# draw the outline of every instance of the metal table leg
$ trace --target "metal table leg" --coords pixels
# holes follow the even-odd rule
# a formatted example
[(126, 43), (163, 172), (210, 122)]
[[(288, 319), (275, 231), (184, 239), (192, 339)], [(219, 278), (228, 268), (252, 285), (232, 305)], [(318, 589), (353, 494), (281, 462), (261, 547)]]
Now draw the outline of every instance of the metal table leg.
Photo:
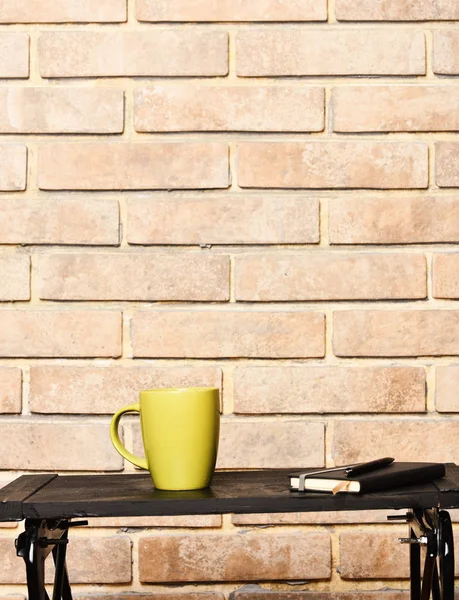
[[(396, 516), (387, 517), (391, 520), (397, 520), (401, 518), (409, 523), (409, 538), (400, 538), (401, 543), (410, 543), (410, 568), (411, 600), (454, 600), (454, 544), (452, 527), (449, 512), (435, 508), (426, 510), (422, 509), (415, 509), (402, 517)], [(421, 573), (422, 556), (425, 560)]]
[(25, 524), (25, 531), (19, 535), (16, 541), (17, 555), (23, 558), (25, 562), (29, 600), (50, 600), (45, 587), (45, 562), (48, 555), (52, 553), (55, 565), (55, 573), (52, 600), (72, 600), (71, 591), (66, 566), (66, 550), (68, 542), (68, 528), (80, 525), (86, 525), (87, 521), (71, 523), (67, 520), (54, 521), (50, 520), (26, 519)]

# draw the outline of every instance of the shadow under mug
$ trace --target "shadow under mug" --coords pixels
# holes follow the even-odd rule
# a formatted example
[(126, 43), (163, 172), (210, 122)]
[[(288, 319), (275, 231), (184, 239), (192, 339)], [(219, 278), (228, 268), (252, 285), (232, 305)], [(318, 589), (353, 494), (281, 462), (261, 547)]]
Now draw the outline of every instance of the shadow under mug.
[[(191, 387), (189, 388), (162, 388), (140, 391), (140, 402), (122, 408), (113, 415), (110, 425), (110, 436), (115, 449), (126, 459), (133, 464), (150, 472), (155, 487), (164, 490), (188, 490), (205, 488), (210, 485), (216, 462), (218, 447), (220, 423), (220, 412), (219, 389), (212, 387)], [(120, 439), (118, 429), (121, 416), (129, 412), (139, 412), (145, 458), (137, 457), (126, 449)]]

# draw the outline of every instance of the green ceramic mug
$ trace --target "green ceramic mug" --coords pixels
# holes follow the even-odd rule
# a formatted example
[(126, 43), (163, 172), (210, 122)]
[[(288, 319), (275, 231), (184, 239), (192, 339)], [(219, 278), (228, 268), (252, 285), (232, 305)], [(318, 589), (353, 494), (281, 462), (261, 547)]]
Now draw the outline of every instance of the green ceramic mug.
[[(220, 414), (219, 389), (211, 387), (193, 387), (189, 388), (163, 388), (140, 391), (140, 402), (122, 408), (115, 413), (110, 423), (110, 436), (115, 449), (125, 458), (138, 467), (149, 470), (156, 488), (166, 490), (188, 490), (205, 488), (210, 485), (216, 462), (219, 438)], [(124, 413), (135, 412), (140, 413), (141, 427), (145, 458), (138, 457), (128, 451), (121, 442), (118, 431), (119, 421)]]

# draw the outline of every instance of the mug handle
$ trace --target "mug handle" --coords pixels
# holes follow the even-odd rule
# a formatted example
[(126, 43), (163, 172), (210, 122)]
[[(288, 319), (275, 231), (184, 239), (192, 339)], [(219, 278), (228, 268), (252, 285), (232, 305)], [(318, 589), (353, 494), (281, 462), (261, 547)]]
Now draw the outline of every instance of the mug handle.
[(146, 470), (148, 470), (147, 462), (145, 458), (137, 457), (125, 448), (120, 439), (118, 429), (120, 420), (123, 414), (130, 412), (140, 412), (140, 406), (138, 402), (119, 409), (112, 417), (110, 425), (110, 436), (112, 443), (119, 454), (134, 465)]

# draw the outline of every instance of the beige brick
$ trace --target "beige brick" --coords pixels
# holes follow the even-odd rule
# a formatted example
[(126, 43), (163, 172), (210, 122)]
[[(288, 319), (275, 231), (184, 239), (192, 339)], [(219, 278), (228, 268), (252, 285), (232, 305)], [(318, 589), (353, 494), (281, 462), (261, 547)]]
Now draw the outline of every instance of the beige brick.
[(235, 514), (231, 515), (231, 521), (235, 526), (260, 525), (292, 525), (315, 524), (313, 525), (378, 523), (387, 523), (387, 509), (383, 510), (328, 511), (314, 512), (283, 513), (255, 514)]
[(208, 386), (222, 388), (222, 369), (211, 367), (153, 367), (149, 366), (111, 367), (53, 366), (30, 366), (30, 405), (32, 412), (51, 413), (111, 414), (123, 406), (137, 402), (139, 390), (166, 387)]
[[(313, 533), (266, 535), (257, 533), (243, 535), (201, 535), (151, 536), (141, 539), (139, 545), (139, 569), (141, 582), (182, 582), (271, 580), (320, 579), (331, 577), (330, 537), (325, 533)], [(158, 556), (162, 556), (164, 560), (157, 560)], [(190, 560), (183, 559), (190, 556)]]
[[(258, 469), (320, 467), (324, 465), (324, 449), (325, 439), (324, 424), (317, 422), (308, 422), (304, 420), (274, 421), (266, 421), (243, 419), (238, 419), (230, 416), (225, 416), (221, 420), (219, 445), (216, 469)], [(140, 426), (138, 422), (132, 424), (133, 452), (140, 457), (144, 455)]]
[(222, 419), (217, 464), (217, 468), (227, 469), (274, 468), (297, 468), (319, 466), (324, 465), (324, 427), (323, 423), (301, 420), (277, 421), (258, 421), (226, 417)]
[(228, 256), (190, 253), (178, 255), (162, 253), (99, 254), (80, 254), (49, 254), (41, 256), (39, 262), (39, 295), (41, 299), (64, 300), (138, 300), (161, 301), (229, 301), (229, 285), (230, 265)]
[(406, 131), (410, 132), (423, 131), (459, 131), (459, 116), (456, 109), (459, 103), (459, 90), (451, 86), (422, 86), (408, 85), (386, 86), (366, 86), (335, 88), (332, 94), (333, 130), (339, 132), (391, 132)]
[(324, 89), (317, 87), (277, 87), (218, 86), (188, 85), (160, 85), (136, 90), (134, 97), (135, 107), (135, 127), (137, 131), (165, 131), (169, 132), (180, 131), (290, 131), (295, 132), (322, 131), (324, 127)]
[(371, 0), (360, 0), (356, 3), (355, 0), (336, 0), (336, 15), (338, 20), (349, 21), (419, 21), (438, 20), (442, 21), (459, 19), (459, 2), (456, 0), (418, 0), (414, 3), (409, 0), (403, 0), (396, 2), (375, 2)]
[[(396, 459), (402, 461), (414, 461), (457, 462), (459, 455), (456, 441), (459, 434), (459, 421), (451, 419), (445, 420), (426, 419), (420, 420), (366, 420), (335, 421), (334, 458), (335, 463), (339, 465), (369, 460), (377, 456), (392, 456), (396, 448)], [(422, 456), (419, 455), (422, 448)]]
[(116, 311), (92, 310), (6, 310), (0, 312), (0, 329), (3, 333), (0, 339), (0, 357), (118, 357), (121, 353), (121, 313)]
[(398, 30), (365, 28), (357, 29), (322, 29), (318, 30), (294, 28), (284, 29), (260, 29), (240, 31), (237, 36), (237, 74), (244, 77), (327, 75), (410, 75), (425, 74), (425, 43), (423, 31), (396, 29)]
[(436, 298), (444, 298), (455, 299), (459, 298), (459, 254), (438, 254), (434, 255), (432, 268), (433, 284), (433, 296)]
[[(78, 583), (129, 583), (131, 579), (131, 543), (128, 536), (115, 536), (91, 538), (71, 537), (67, 553), (67, 564), (69, 579), (72, 585)], [(24, 565), (24, 561), (16, 556), (13, 538), (0, 538), (0, 553), (2, 557), (2, 568), (0, 572), (0, 583), (24, 584), (26, 571)], [(51, 556), (46, 562), (46, 582), (51, 583), (54, 577), (54, 569)]]
[[(22, 395), (22, 372), (20, 368), (12, 367), (0, 367), (0, 413), (21, 413)], [(4, 485), (2, 481), (0, 485)]]
[[(18, 422), (9, 420), (1, 423), (0, 428), (2, 443), (2, 468), (14, 470), (63, 471), (111, 471), (120, 470), (123, 465), (123, 460), (114, 449), (108, 435), (108, 422), (99, 424), (84, 422), (60, 422), (57, 428), (56, 423), (42, 422), (35, 419)], [(24, 448), (29, 449), (25, 453)]]
[(124, 125), (124, 104), (123, 91), (116, 89), (90, 88), (0, 88), (0, 133), (122, 133)]
[(324, 592), (308, 591), (288, 592), (284, 591), (280, 592), (272, 592), (261, 587), (259, 591), (251, 592), (236, 591), (234, 594), (234, 600), (409, 600), (410, 591), (383, 591), (379, 590), (375, 591), (335, 592)]
[(459, 74), (459, 32), (456, 28), (452, 30), (439, 30), (433, 32), (433, 72), (442, 75), (455, 75)]
[(448, 511), (450, 514), (451, 519), (453, 523), (457, 523), (459, 520), (459, 509), (449, 509)]
[(379, 357), (412, 356), (443, 356), (459, 354), (459, 311), (451, 310), (411, 310), (372, 311), (350, 310), (335, 312), (334, 317), (334, 328), (333, 343), (334, 353), (338, 356), (375, 356)]
[(211, 76), (226, 75), (228, 71), (228, 34), (223, 31), (169, 29), (142, 31), (122, 31), (118, 29), (107, 31), (58, 31), (42, 33), (39, 39), (39, 65), (40, 75), (47, 78), (64, 77), (175, 76)]
[(131, 540), (126, 534), (106, 537), (72, 537), (68, 547), (67, 560), (69, 579), (71, 583), (111, 583), (115, 584), (130, 583), (132, 578)]
[(151, 592), (145, 593), (133, 592), (131, 593), (120, 590), (119, 594), (115, 592), (111, 594), (107, 593), (101, 594), (78, 594), (78, 600), (225, 600), (224, 594), (220, 592), (190, 592), (186, 591), (182, 592)]
[(428, 153), (426, 144), (415, 142), (329, 141), (323, 142), (259, 142), (240, 144), (238, 152), (238, 184), (245, 188), (375, 188), (379, 189), (426, 188), (428, 184)]
[(459, 242), (459, 197), (419, 197), (357, 198), (347, 197), (329, 199), (329, 239), (332, 244), (408, 244), (450, 242)]
[(2, 284), (0, 288), (0, 301), (30, 300), (30, 257), (23, 254), (10, 254), (0, 253), (0, 280)]
[(25, 146), (14, 144), (0, 144), (0, 191), (20, 191), (26, 189), (27, 149)]
[(127, 239), (130, 244), (305, 244), (319, 242), (319, 202), (315, 198), (276, 196), (256, 197), (248, 195), (233, 195), (224, 197), (174, 198), (169, 197), (131, 198), (127, 200), (128, 214)]
[(3, 0), (0, 12), (0, 23), (54, 23), (77, 22), (124, 22), (127, 17), (125, 0), (86, 0), (82, 2), (78, 0), (42, 0)]
[(459, 412), (459, 365), (450, 365), (448, 366), (441, 366), (436, 368), (436, 383), (435, 406), (437, 411), (442, 412)]
[(352, 253), (279, 253), (267, 254), (251, 254), (236, 256), (234, 280), (236, 300), (265, 302), (274, 301), (284, 301), (384, 299), (425, 298), (427, 294), (427, 282), (426, 263), (424, 255)]
[(222, 524), (222, 515), (187, 515), (173, 516), (163, 515), (165, 516), (143, 517), (122, 517), (90, 518), (88, 523), (90, 527), (106, 527), (129, 528), (150, 528), (154, 527), (163, 528), (220, 528)]
[(29, 74), (29, 36), (21, 32), (10, 32), (2, 31), (0, 34), (0, 78), (28, 78)]
[(398, 537), (407, 537), (407, 530), (397, 529), (388, 533), (381, 531), (374, 530), (366, 532), (345, 532), (340, 535), (340, 576), (345, 579), (396, 579), (409, 578), (409, 547), (398, 542)]
[(327, 17), (327, 5), (326, 0), (280, 0), (229, 0), (198, 0), (191, 3), (187, 0), (137, 0), (137, 19), (141, 21), (168, 22), (182, 22), (193, 21), (201, 22), (238, 21), (258, 21), (262, 22), (277, 21), (325, 21)]
[(133, 315), (133, 341), (134, 357), (220, 358), (247, 357), (283, 358), (296, 357), (322, 357), (324, 353), (324, 317), (322, 313), (303, 311), (286, 311), (268, 312), (248, 310), (214, 311), (156, 311), (152, 312), (140, 311)]
[(276, 366), (272, 367), (237, 367), (234, 376), (234, 413), (337, 413), (368, 412), (372, 413), (425, 412), (425, 372), (423, 368), (407, 367), (335, 367)]
[(439, 187), (459, 187), (459, 143), (449, 142), (439, 142), (435, 144), (436, 148), (436, 182)]
[(223, 143), (198, 143), (186, 142), (182, 143), (63, 143), (50, 143), (39, 148), (38, 162), (39, 166), (38, 184), (41, 189), (52, 190), (110, 190), (151, 189), (228, 188), (228, 146)]
[(16, 556), (16, 553), (14, 543), (14, 538), (10, 537), (0, 537), (0, 555), (2, 558), (2, 567), (0, 570), (0, 584), (14, 584), (25, 583), (25, 576), (26, 572), (23, 560)]
[(117, 201), (82, 197), (78, 198), (53, 197), (41, 198), (36, 199), (8, 198), (7, 202), (0, 203), (0, 244), (66, 244), (89, 245), (118, 245), (120, 236), (119, 231), (119, 209)]

